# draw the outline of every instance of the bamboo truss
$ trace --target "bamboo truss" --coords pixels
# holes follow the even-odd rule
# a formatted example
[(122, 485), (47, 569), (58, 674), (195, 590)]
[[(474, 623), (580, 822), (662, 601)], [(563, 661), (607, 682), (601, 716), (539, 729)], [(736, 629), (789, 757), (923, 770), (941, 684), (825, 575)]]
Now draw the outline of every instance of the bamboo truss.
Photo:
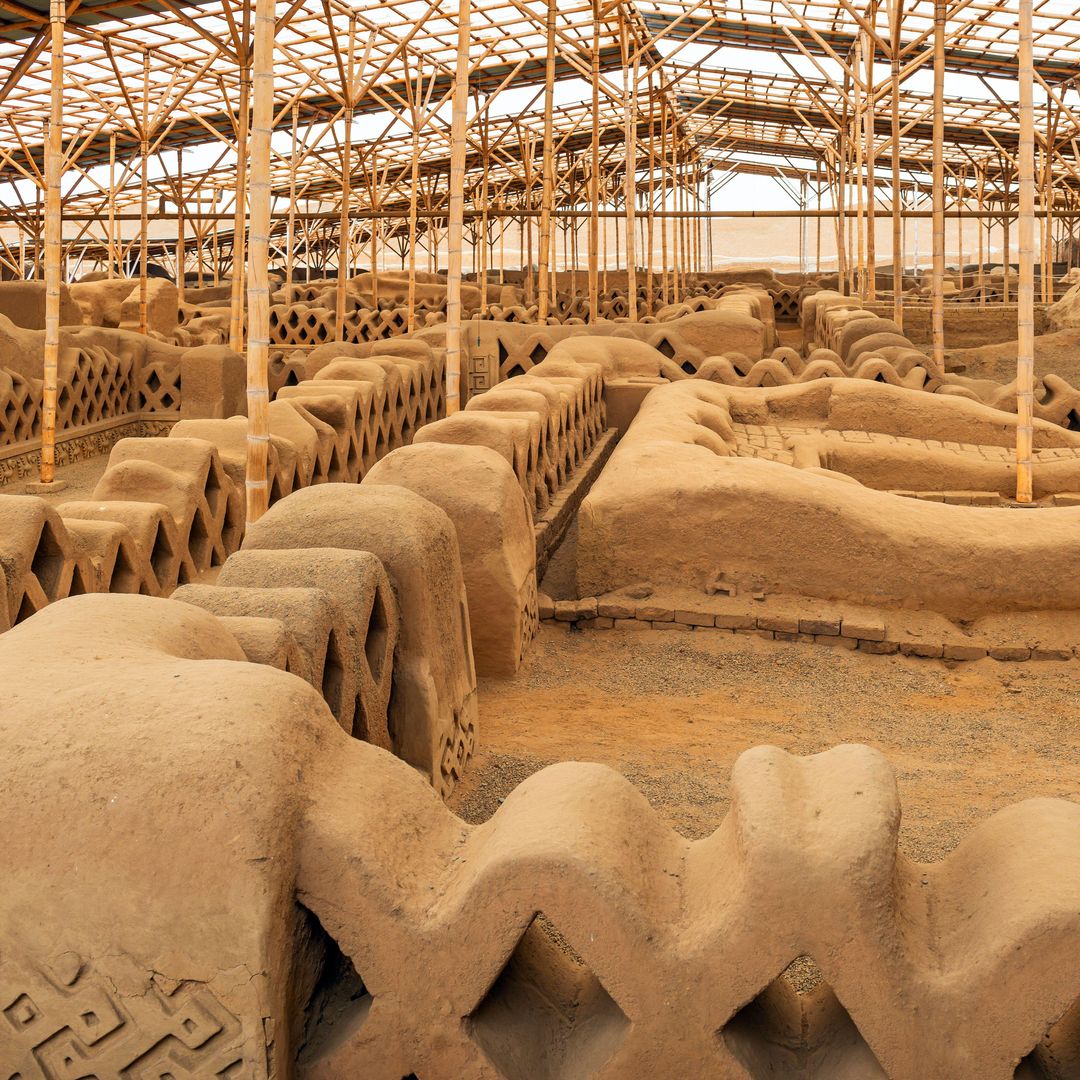
[[(635, 320), (682, 296), (729, 255), (724, 223), (752, 214), (792, 218), (790, 262), (809, 273), (836, 269), (841, 288), (889, 304), (898, 326), (912, 303), (913, 227), (932, 217), (931, 328), (934, 357), (944, 359), (947, 266), (955, 264), (980, 304), (1018, 302), (1018, 500), (1029, 494), (1035, 275), (1044, 304), (1056, 296), (1052, 250), (1072, 251), (1080, 204), (1080, 19), (1049, 0), (776, 0), (767, 19), (755, 0), (704, 5), (686, 0), (472, 0), (365, 0), (219, 0), (194, 7), (185, 0), (147, 0), (135, 21), (119, 0), (94, 3), (92, 16), (72, 0), (0, 6), (0, 274), (45, 279), (46, 319), (41, 479), (53, 477), (61, 283), (82, 268), (138, 277), (140, 327), (147, 325), (149, 271), (154, 262), (171, 270), (183, 301), (186, 285), (228, 284), (231, 346), (249, 358), (249, 515), (261, 512), (269, 268), (290, 282), (335, 275), (336, 334), (345, 332), (351, 274), (369, 270), (372, 301), (378, 308), (388, 274), (406, 276), (409, 329), (416, 329), (421, 273), (445, 272), (449, 401), (456, 408), (461, 366), (462, 280), (522, 283), (541, 322), (558, 313), (567, 293), (582, 294), (589, 319), (599, 318), (602, 291), (619, 282)], [(766, 213), (728, 204), (733, 176), (780, 183), (792, 205)], [(1008, 261), (1014, 247), (1019, 261), (1019, 292), (990, 280), (987, 266)]]

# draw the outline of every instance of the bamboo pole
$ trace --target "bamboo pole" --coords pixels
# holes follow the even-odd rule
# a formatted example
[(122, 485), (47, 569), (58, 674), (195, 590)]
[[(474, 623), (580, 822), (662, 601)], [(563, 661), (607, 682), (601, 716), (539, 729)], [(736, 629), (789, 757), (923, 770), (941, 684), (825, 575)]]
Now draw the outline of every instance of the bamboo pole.
[[(242, 352), (244, 347), (244, 281), (245, 237), (247, 198), (247, 154), (240, 152), (238, 156), (236, 171), (236, 185), (233, 221), (232, 252), (233, 257), (230, 281), (230, 348), (235, 352)], [(241, 56), (237, 146), (241, 148), (248, 144), (250, 100), (251, 60), (249, 52), (248, 29), (250, 18), (250, 0), (244, 0), (243, 27), (243, 48)]]
[(591, 123), (590, 186), (589, 192), (590, 212), (588, 239), (588, 255), (589, 323), (595, 323), (599, 317), (599, 286), (597, 262), (599, 249), (599, 120), (600, 44), (599, 0), (592, 0), (591, 98)]
[(900, 86), (901, 50), (900, 29), (902, 22), (903, 0), (893, 0), (890, 31), (891, 71), (891, 124), (892, 222), (893, 304), (893, 321), (899, 328), (903, 329), (903, 231), (900, 169)]
[(109, 257), (107, 275), (110, 280), (115, 278), (118, 268), (118, 246), (116, 232), (116, 197), (116, 132), (112, 131), (109, 138), (109, 184), (108, 207), (108, 253)]
[(345, 327), (346, 289), (352, 257), (349, 213), (351, 198), (351, 164), (353, 113), (355, 102), (355, 51), (356, 21), (355, 16), (350, 16), (347, 50), (347, 85), (343, 88), (345, 93), (344, 126), (341, 153), (341, 187), (340, 204), (338, 268), (335, 293), (335, 338), (339, 341), (344, 341)]
[(983, 219), (985, 184), (985, 170), (980, 167), (977, 172), (976, 179), (976, 193), (977, 211), (979, 215), (977, 225), (978, 253), (978, 260), (977, 281), (979, 292), (979, 307), (984, 308), (986, 303), (985, 288), (985, 280), (986, 236)]
[(294, 264), (294, 250), (296, 239), (296, 166), (295, 158), (298, 129), (298, 106), (294, 105), (292, 109), (291, 124), (291, 142), (289, 159), (290, 163), (289, 172), (289, 206), (286, 229), (286, 256), (285, 289), (289, 290), (293, 282)]
[(647, 87), (649, 107), (648, 114), (648, 171), (646, 233), (646, 247), (647, 251), (646, 274), (647, 314), (651, 316), (655, 313), (655, 219), (655, 182), (656, 160), (655, 133), (655, 99), (652, 70), (647, 73)]
[(931, 312), (931, 333), (932, 357), (939, 371), (944, 369), (944, 303), (943, 296), (945, 261), (944, 121), (944, 89), (945, 67), (944, 49), (945, 33), (945, 0), (934, 0), (933, 46), (934, 62), (933, 81), (932, 184), (932, 202), (933, 214), (932, 237)]
[[(865, 55), (865, 85), (868, 100), (864, 112), (864, 128), (867, 199), (866, 208), (866, 260), (867, 266), (866, 297), (872, 302), (876, 301), (876, 154), (874, 123), (873, 70), (877, 37), (867, 32)], [(878, 5), (877, 0), (872, 0), (869, 10), (870, 23), (876, 28)]]
[(542, 160), (542, 194), (539, 251), (539, 288), (537, 321), (542, 324), (547, 322), (550, 304), (554, 301), (555, 290), (552, 284), (551, 266), (552, 236), (552, 217), (554, 198), (554, 164), (552, 151), (555, 65), (555, 22), (556, 0), (548, 0), (546, 12), (545, 79)]
[(635, 49), (632, 62), (626, 63), (625, 56), (631, 45), (625, 17), (620, 14), (620, 22), (624, 56), (624, 124), (626, 155), (624, 174), (625, 184), (624, 200), (626, 215), (626, 249), (628, 314), (631, 322), (638, 322), (637, 274), (636, 269), (637, 254), (635, 229), (636, 225), (636, 208), (637, 132), (636, 99), (639, 70), (639, 51)]
[(248, 526), (259, 520), (268, 508), (269, 393), (268, 387), (269, 333), (270, 328), (268, 258), (271, 213), (270, 176), (271, 137), (274, 109), (274, 74), (275, 0), (257, 0), (256, 4), (251, 79), (253, 86), (253, 111), (248, 152), (250, 159), (249, 195), (250, 213), (250, 247), (247, 260), (248, 329), (247, 340), (247, 398), (248, 408), (246, 456), (246, 521)]
[(459, 407), (462, 333), (461, 328), (461, 277), (464, 204), (465, 144), (468, 94), (471, 0), (459, 0), (457, 53), (453, 89), (449, 191), (446, 355), (447, 413), (456, 413)]
[(45, 336), (44, 341), (42, 426), (39, 480), (42, 485), (55, 484), (55, 458), (61, 283), (62, 212), (61, 187), (63, 168), (63, 141), (62, 137), (64, 70), (64, 36), (66, 17), (65, 0), (50, 0), (50, 105), (45, 167), (46, 190), (44, 211), (45, 221)]
[(377, 155), (376, 148), (371, 149), (371, 163), (370, 200), (372, 211), (370, 226), (371, 270), (372, 304), (373, 309), (377, 311), (379, 307), (378, 244), (381, 225), (378, 215), (382, 202), (378, 184)]
[(1017, 367), (1017, 425), (1016, 429), (1017, 501), (1023, 504), (1031, 503), (1033, 495), (1032, 469), (1034, 356), (1034, 155), (1033, 62), (1032, 24), (1033, 0), (1019, 0), (1019, 248), (1019, 267), (1017, 333), (1018, 354)]
[(148, 275), (147, 271), (149, 218), (148, 209), (148, 182), (149, 152), (149, 87), (150, 55), (148, 50), (143, 53), (143, 95), (141, 120), (139, 124), (140, 140), (140, 265), (138, 293), (139, 297), (139, 333), (146, 334), (148, 327)]
[(861, 34), (856, 40), (852, 77), (852, 89), (854, 100), (854, 113), (852, 122), (855, 166), (856, 198), (856, 286), (858, 294), (864, 300), (867, 296), (865, 253), (865, 215), (863, 173), (864, 140), (863, 136), (864, 120), (863, 112), (870, 110), (864, 103), (860, 77), (863, 64), (863, 38)]
[(186, 259), (184, 196), (183, 191), (183, 168), (182, 151), (178, 149), (176, 153), (177, 159), (177, 230), (176, 263), (178, 304), (183, 305), (185, 301), (185, 273)]

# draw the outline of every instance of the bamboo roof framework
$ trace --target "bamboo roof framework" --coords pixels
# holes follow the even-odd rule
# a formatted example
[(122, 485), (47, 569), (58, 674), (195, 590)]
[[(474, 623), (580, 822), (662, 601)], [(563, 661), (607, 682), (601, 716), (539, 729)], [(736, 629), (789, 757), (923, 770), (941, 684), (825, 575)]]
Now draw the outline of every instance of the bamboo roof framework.
[[(579, 220), (588, 222), (589, 295), (595, 312), (600, 217), (621, 219), (630, 277), (646, 251), (647, 280), (679, 281), (691, 265), (654, 267), (653, 229), (661, 233), (664, 258), (699, 253), (702, 239), (685, 222), (728, 212), (711, 201), (733, 174), (774, 176), (792, 194), (791, 216), (833, 215), (843, 287), (873, 297), (876, 287), (875, 214), (894, 216), (894, 274), (904, 261), (897, 221), (914, 213), (903, 201), (921, 192), (935, 200), (935, 301), (941, 297), (937, 233), (949, 215), (1019, 222), (1020, 256), (1034, 258), (1026, 231), (1036, 212), (1024, 192), (1038, 185), (1041, 250), (1051, 248), (1054, 218), (1071, 226), (1080, 203), (1080, 5), (1072, 0), (579, 0), (561, 6), (545, 0), (268, 0), (256, 11), (255, 0), (66, 0), (0, 0), (0, 263), (11, 273), (48, 273), (60, 248), (103, 243), (111, 267), (124, 253), (118, 222), (138, 220), (142, 279), (150, 252), (149, 222), (170, 222), (198, 248), (213, 223), (215, 243), (227, 248), (234, 272), (233, 345), (242, 346), (242, 291), (254, 166), (267, 201), (266, 249), (293, 261), (296, 237), (320, 221), (320, 239), (343, 276), (393, 242), (415, 272), (417, 247), (427, 233), (445, 229), (451, 263), (460, 268), (460, 233), (480, 223), (486, 232), (518, 219), (541, 263), (531, 286), (545, 310), (553, 294), (554, 231)], [(251, 158), (253, 89), (259, 48), (264, 62), (262, 138), (270, 137), (266, 160)], [(46, 209), (59, 198), (67, 224), (58, 243), (45, 241)], [(1020, 22), (1030, 21), (1028, 97), (1019, 83)], [(50, 158), (49, 118), (60, 115), (60, 149)]]

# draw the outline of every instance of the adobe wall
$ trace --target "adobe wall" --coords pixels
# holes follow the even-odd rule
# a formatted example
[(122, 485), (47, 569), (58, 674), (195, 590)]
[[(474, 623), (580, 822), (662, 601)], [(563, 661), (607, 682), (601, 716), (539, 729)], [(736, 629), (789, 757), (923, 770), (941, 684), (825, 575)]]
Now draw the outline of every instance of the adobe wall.
[[(1027, 511), (956, 506), (899, 498), (813, 465), (803, 469), (761, 456), (739, 456), (735, 427), (752, 432), (816, 417), (822, 428), (901, 433), (911, 438), (972, 445), (1008, 446), (1014, 438), (1015, 418), (985, 406), (866, 381), (827, 380), (776, 389), (740, 390), (690, 380), (653, 389), (580, 509), (577, 554), (578, 594), (593, 597), (640, 581), (685, 585), (702, 590), (720, 576), (744, 589), (925, 609), (965, 619), (992, 611), (1035, 609), (1069, 610), (1080, 607), (1080, 589), (1073, 587), (1069, 566), (1080, 554), (1076, 539), (1080, 508), (1056, 507)], [(1045, 423), (1037, 423), (1036, 444), (1045, 454), (1066, 451), (1067, 486), (1080, 487), (1080, 436)], [(911, 450), (912, 462), (922, 459), (922, 450)]]
[[(57, 604), (0, 638), (0, 669), (7, 695), (0, 735), (0, 814), (20, 824), (8, 839), (5, 887), (0, 898), (0, 1059), (9, 1072), (51, 1079), (82, 1072), (327, 1080), (365, 1076), (506, 1080), (672, 1076), (849, 1076), (915, 1080), (941, 1076), (987, 1080), (1075, 1076), (1080, 986), (1080, 807), (1062, 800), (1034, 800), (1007, 808), (974, 830), (941, 862), (919, 865), (897, 850), (901, 811), (893, 771), (878, 752), (850, 744), (802, 759), (768, 746), (744, 752), (732, 770), (729, 814), (712, 836), (690, 842), (663, 825), (640, 793), (605, 766), (560, 763), (531, 776), (479, 827), (459, 821), (407, 764), (344, 733), (319, 695), (296, 675), (248, 662), (225, 620), (180, 602), (143, 597), (87, 596)], [(815, 960), (824, 978), (809, 996), (798, 996), (780, 974), (804, 955)]]

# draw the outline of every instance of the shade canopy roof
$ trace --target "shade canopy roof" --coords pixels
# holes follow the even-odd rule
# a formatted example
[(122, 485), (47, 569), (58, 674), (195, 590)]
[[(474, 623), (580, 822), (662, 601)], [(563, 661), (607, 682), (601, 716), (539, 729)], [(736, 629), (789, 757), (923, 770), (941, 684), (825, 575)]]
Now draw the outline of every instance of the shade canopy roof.
[[(838, 0), (622, 0), (598, 3), (554, 3), (554, 88), (551, 104), (557, 204), (564, 207), (582, 203), (595, 122), (606, 190), (615, 204), (621, 195), (629, 125), (637, 135), (633, 166), (641, 186), (663, 169), (692, 183), (738, 171), (772, 175), (791, 186), (824, 184), (837, 170), (876, 165), (876, 182), (887, 185), (895, 129), (904, 188), (917, 191), (928, 183), (931, 160), (933, 0)], [(153, 209), (183, 201), (191, 212), (228, 212), (236, 189), (237, 150), (251, 49), (254, 1), (68, 0), (65, 39), (64, 136), (72, 159), (65, 180), (65, 213), (99, 213), (110, 197), (117, 213), (139, 208), (144, 157)], [(277, 200), (329, 213), (341, 200), (345, 138), (350, 141), (350, 208), (402, 209), (416, 188), (420, 213), (434, 214), (445, 204), (450, 160), (450, 99), (458, 43), (457, 0), (403, 0), (350, 4), (340, 0), (278, 0), (272, 187)], [(534, 0), (473, 0), (469, 50), (471, 99), (466, 181), (468, 206), (520, 206), (538, 196), (544, 133), (548, 3)], [(1014, 193), (1017, 149), (1017, 0), (955, 0), (947, 5), (944, 160), (947, 186), (1001, 199)], [(0, 199), (9, 218), (35, 215), (50, 91), (48, 0), (0, 0)], [(1080, 7), (1071, 0), (1035, 0), (1034, 31), (1037, 168), (1045, 169), (1056, 202), (1071, 205), (1080, 183), (1076, 138), (1080, 137)], [(893, 129), (892, 63), (901, 77)]]

